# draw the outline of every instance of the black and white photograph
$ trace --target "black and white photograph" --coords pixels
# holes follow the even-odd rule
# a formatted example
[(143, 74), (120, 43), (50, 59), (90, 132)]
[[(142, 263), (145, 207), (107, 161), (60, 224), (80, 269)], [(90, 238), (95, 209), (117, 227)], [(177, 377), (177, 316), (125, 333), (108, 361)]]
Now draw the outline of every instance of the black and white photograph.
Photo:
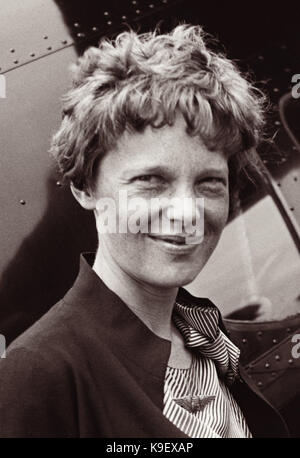
[(101, 451), (108, 456), (191, 455), (200, 449), (200, 439), (300, 438), (300, 6), (287, 2), (236, 2), (177, 0), (0, 0), (0, 438), (91, 438), (106, 439)]

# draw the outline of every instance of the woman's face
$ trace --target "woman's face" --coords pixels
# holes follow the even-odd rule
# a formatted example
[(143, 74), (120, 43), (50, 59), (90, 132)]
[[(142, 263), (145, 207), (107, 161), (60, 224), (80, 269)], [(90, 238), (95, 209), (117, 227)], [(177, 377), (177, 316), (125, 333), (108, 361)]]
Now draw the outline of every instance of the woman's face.
[[(180, 204), (168, 208), (168, 199), (177, 198), (176, 202), (182, 202), (185, 197), (195, 200), (204, 197), (204, 236), (202, 242), (193, 244), (186, 243), (187, 227), (183, 225), (181, 233), (175, 232), (178, 237), (171, 240), (163, 227), (159, 232), (139, 233), (99, 233), (99, 226), (105, 213), (95, 210), (99, 239), (99, 250), (105, 252), (105, 257), (109, 256), (112, 263), (134, 279), (152, 286), (163, 287), (177, 287), (191, 282), (201, 270), (214, 250), (227, 220), (229, 200), (227, 158), (219, 151), (209, 151), (199, 138), (189, 136), (186, 132), (186, 123), (179, 115), (174, 125), (156, 129), (147, 127), (143, 133), (125, 133), (119, 140), (116, 148), (107, 153), (101, 162), (96, 182), (95, 198), (98, 204), (103, 197), (115, 200), (117, 222), (121, 219), (128, 218), (127, 207), (118, 203), (121, 190), (129, 201), (134, 198), (141, 198), (150, 205), (152, 198), (165, 199), (164, 210), (158, 208), (156, 212), (145, 211), (144, 217), (150, 219), (149, 223), (158, 222), (166, 213), (173, 224), (180, 213)], [(190, 220), (195, 222), (195, 205), (191, 210)]]

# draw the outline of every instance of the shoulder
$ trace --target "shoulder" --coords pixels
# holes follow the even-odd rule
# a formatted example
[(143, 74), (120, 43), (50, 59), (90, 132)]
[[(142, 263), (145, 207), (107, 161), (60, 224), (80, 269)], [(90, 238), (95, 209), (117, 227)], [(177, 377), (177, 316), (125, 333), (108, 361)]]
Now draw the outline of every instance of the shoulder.
[[(36, 377), (38, 381), (44, 376), (46, 380), (59, 379), (59, 384), (74, 377), (80, 373), (84, 373), (90, 360), (98, 360), (98, 365), (104, 357), (108, 357), (108, 353), (106, 338), (109, 331), (105, 332), (105, 327), (101, 320), (101, 313), (99, 312), (97, 317), (93, 314), (88, 300), (78, 306), (77, 301), (72, 301), (68, 294), (57, 303), (42, 317), (9, 345), (6, 354), (6, 358), (0, 360), (0, 380), (9, 380), (10, 373), (14, 384), (17, 382), (17, 372), (21, 377)], [(97, 306), (101, 308), (100, 299)]]
[(76, 328), (76, 322), (78, 318), (76, 320), (76, 311), (71, 309), (62, 299), (55, 305), (44, 315), (24, 332), (12, 342), (8, 348), (6, 359), (10, 358), (12, 354), (16, 354), (23, 351), (27, 350), (28, 354), (34, 355), (37, 351), (41, 358), (45, 358), (49, 355), (54, 356), (54, 353), (59, 353), (61, 349), (65, 347), (66, 343), (71, 344), (73, 340), (68, 337), (72, 334), (72, 329)]
[(64, 311), (64, 303), (61, 301), (33, 325), (10, 344), (6, 353), (6, 357), (0, 360), (0, 392), (12, 390), (12, 388), (25, 390), (27, 384), (31, 391), (34, 385), (38, 384), (40, 388), (44, 388), (46, 384), (50, 385), (56, 375), (60, 373), (60, 378), (70, 359), (67, 354), (71, 354), (72, 339), (68, 338), (71, 332), (72, 322)]
[(6, 380), (10, 383), (14, 384), (18, 383), (18, 377), (23, 378), (23, 382), (26, 377), (36, 378), (42, 383), (44, 383), (42, 379), (54, 381), (54, 378), (59, 378), (61, 383), (63, 376), (79, 370), (86, 355), (89, 344), (87, 340), (88, 335), (93, 334), (93, 330), (86, 321), (84, 310), (72, 306), (72, 304), (68, 304), (61, 300), (56, 304), (42, 317), (10, 344), (6, 352), (6, 357), (0, 360), (0, 378), (3, 386), (3, 381)]
[(74, 319), (61, 301), (30, 328), (14, 341), (9, 347), (6, 353), (6, 357), (0, 360), (0, 437), (40, 437), (72, 435), (76, 435), (76, 387), (74, 381), (74, 373), (76, 369), (76, 359), (79, 366), (80, 360), (78, 362), (77, 340), (74, 336)]

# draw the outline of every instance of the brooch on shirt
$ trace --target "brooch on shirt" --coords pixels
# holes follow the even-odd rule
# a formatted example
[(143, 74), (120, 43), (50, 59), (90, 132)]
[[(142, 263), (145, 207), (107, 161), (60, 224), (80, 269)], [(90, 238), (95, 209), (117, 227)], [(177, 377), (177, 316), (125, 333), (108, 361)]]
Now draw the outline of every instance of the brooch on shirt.
[(204, 395), (195, 396), (189, 395), (188, 395), (181, 398), (175, 398), (173, 399), (177, 404), (185, 409), (189, 412), (191, 413), (195, 413), (203, 410), (206, 406), (208, 404), (215, 399), (215, 395), (208, 396)]

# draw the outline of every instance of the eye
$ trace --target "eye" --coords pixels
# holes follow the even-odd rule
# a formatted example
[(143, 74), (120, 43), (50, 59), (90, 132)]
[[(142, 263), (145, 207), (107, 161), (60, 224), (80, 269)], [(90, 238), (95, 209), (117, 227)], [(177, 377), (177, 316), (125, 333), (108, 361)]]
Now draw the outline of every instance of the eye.
[(197, 184), (197, 187), (200, 191), (217, 193), (220, 192), (224, 193), (227, 188), (227, 182), (226, 178), (221, 177), (217, 177), (211, 176), (213, 177), (207, 177), (200, 180)]
[(145, 174), (146, 175), (141, 175), (134, 178), (134, 181), (141, 182), (143, 182), (153, 184), (158, 183), (162, 181), (162, 177), (161, 177), (157, 175)]
[(224, 178), (218, 177), (209, 177), (203, 181), (206, 181), (213, 184), (222, 184), (226, 186), (227, 182)]
[(154, 176), (152, 175), (141, 175), (137, 177), (136, 176), (135, 180), (147, 182), (151, 180)]

